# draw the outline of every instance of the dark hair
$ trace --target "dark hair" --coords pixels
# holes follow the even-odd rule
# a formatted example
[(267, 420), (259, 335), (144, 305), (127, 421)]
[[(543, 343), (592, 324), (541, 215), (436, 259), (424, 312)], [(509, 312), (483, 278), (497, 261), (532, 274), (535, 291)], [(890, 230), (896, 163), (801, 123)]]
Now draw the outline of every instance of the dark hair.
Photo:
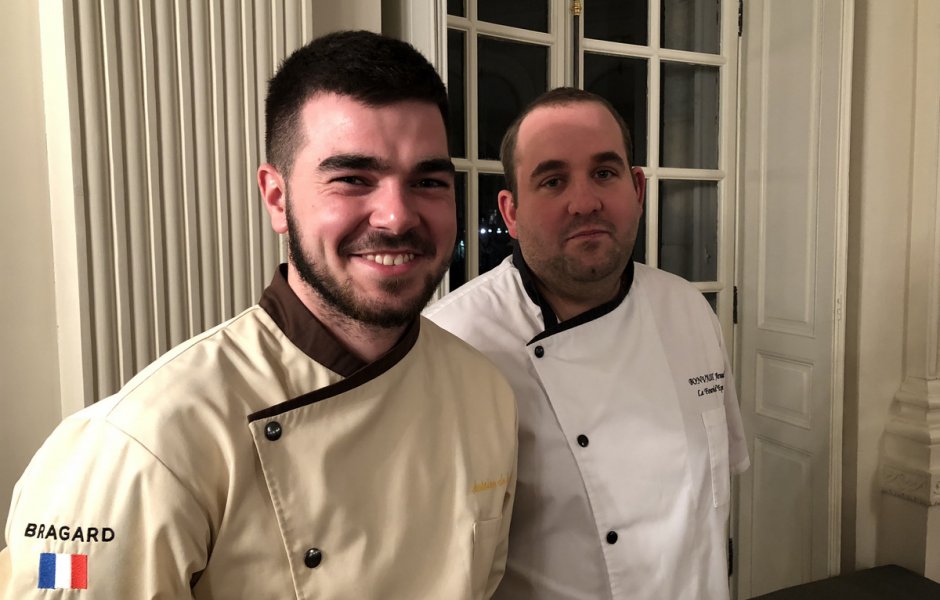
[(446, 88), (432, 65), (413, 47), (407, 43), (367, 31), (340, 31), (322, 36), (295, 51), (282, 62), (277, 72), (269, 82), (265, 105), (266, 129), (265, 146), (267, 161), (276, 167), (284, 177), (288, 177), (298, 148), (304, 141), (300, 118), (302, 107), (313, 96), (320, 93), (333, 93), (350, 97), (369, 106), (378, 107), (409, 100), (427, 101), (438, 106), (446, 127), (448, 110)]
[(603, 97), (588, 91), (570, 87), (559, 87), (543, 93), (530, 103), (516, 118), (505, 133), (501, 144), (500, 155), (508, 188), (513, 195), (513, 202), (517, 204), (517, 180), (515, 170), (515, 156), (520, 126), (525, 117), (538, 108), (544, 106), (560, 106), (584, 102), (590, 102), (597, 103), (605, 107), (615, 119), (621, 130), (628, 163), (632, 166), (632, 139), (628, 126), (617, 110)]

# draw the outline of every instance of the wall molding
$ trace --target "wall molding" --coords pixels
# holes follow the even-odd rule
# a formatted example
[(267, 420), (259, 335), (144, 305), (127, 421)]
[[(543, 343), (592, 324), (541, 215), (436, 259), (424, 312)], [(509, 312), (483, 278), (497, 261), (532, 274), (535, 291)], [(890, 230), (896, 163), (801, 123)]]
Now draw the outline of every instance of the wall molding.
[(916, 472), (895, 465), (885, 464), (881, 467), (881, 484), (883, 492), (898, 497), (926, 506), (940, 506), (940, 473)]
[(882, 492), (928, 506), (940, 506), (940, 461), (931, 450), (940, 445), (940, 380), (910, 377), (903, 382), (900, 389), (895, 395), (885, 433), (880, 475)]

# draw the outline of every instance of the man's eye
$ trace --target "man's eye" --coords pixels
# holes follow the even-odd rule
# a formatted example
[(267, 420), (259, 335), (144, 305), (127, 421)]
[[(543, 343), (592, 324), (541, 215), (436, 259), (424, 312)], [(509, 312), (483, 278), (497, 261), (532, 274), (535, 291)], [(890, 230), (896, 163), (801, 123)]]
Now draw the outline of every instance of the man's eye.
[(342, 183), (352, 185), (365, 185), (366, 181), (362, 178), (358, 176), (346, 176), (336, 177), (330, 181), (333, 182)]
[(609, 169), (599, 169), (595, 175), (598, 179), (609, 179), (615, 176), (617, 174), (613, 170)]
[(555, 188), (561, 185), (561, 178), (557, 177), (552, 177), (547, 179), (542, 182), (541, 187), (551, 188)]
[(449, 188), (450, 184), (446, 181), (441, 179), (429, 178), (424, 178), (416, 181), (415, 187), (424, 188)]

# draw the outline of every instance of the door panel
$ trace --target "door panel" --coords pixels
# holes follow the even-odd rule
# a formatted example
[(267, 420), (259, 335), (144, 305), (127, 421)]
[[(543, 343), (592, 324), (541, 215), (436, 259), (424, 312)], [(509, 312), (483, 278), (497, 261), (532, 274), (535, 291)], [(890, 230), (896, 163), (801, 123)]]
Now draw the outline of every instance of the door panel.
[(849, 0), (749, 0), (745, 5), (742, 53), (740, 184), (741, 243), (740, 354), (741, 405), (754, 467), (742, 477), (740, 488), (740, 540), (738, 597), (746, 598), (837, 573), (840, 538), (842, 357), (844, 333), (839, 311), (845, 287), (845, 231), (852, 10)]

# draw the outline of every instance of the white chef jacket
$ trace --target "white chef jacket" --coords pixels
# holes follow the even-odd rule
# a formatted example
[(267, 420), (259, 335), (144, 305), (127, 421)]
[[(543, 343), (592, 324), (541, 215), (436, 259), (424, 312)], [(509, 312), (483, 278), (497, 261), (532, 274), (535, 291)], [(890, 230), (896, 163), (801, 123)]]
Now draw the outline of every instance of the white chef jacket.
[(517, 414), (510, 386), (481, 354), (426, 320), (416, 321), (389, 353), (366, 365), (348, 352), (307, 310), (286, 284), (283, 267), (257, 304), (226, 323), (178, 346), (132, 379), (119, 393), (65, 419), (39, 451), (16, 486), (6, 530), (7, 549), (0, 553), (0, 599), (195, 599), (488, 599), (502, 575), (514, 483)]
[(745, 471), (749, 463), (738, 405), (717, 319), (700, 292), (681, 278), (631, 261), (624, 274), (621, 294), (610, 302), (560, 324), (542, 300), (518, 248), (513, 256), (426, 309), (425, 315), (486, 353), (510, 380), (517, 397), (520, 426), (517, 490), (506, 574), (494, 598), (510, 600), (594, 600), (603, 599), (696, 600), (729, 598), (726, 524), (729, 516), (730, 473)]

